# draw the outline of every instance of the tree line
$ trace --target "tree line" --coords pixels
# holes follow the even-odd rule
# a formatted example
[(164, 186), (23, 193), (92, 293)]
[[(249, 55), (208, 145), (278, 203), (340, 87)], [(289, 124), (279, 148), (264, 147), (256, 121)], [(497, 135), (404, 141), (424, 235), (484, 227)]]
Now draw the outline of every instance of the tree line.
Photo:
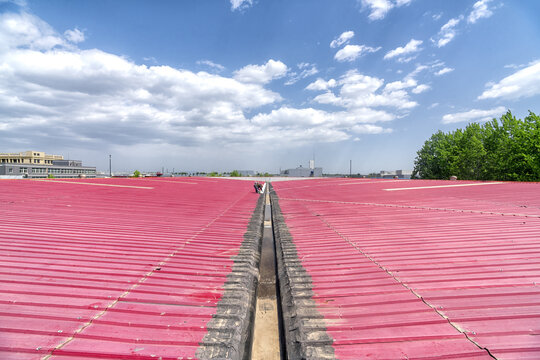
[(439, 131), (431, 136), (417, 153), (412, 177), (426, 179), (447, 179), (451, 176), (457, 176), (458, 179), (469, 180), (533, 181), (540, 181), (540, 117), (531, 112), (522, 120), (515, 117), (509, 111), (498, 119), (494, 119), (481, 125), (477, 123), (471, 123), (465, 128), (446, 133)]

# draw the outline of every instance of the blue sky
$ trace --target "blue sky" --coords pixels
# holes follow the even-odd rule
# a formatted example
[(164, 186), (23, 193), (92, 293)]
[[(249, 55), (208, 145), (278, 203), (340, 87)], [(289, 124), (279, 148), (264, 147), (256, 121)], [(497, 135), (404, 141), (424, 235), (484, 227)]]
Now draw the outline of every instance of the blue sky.
[(351, 159), (354, 172), (366, 173), (381, 170), (412, 169), (417, 149), (437, 130), (449, 131), (499, 116), (509, 109), (520, 118), (540, 109), (540, 1), (463, 0), (351, 0), (329, 1), (306, 0), (122, 1), (0, 1), (0, 152), (14, 152), (32, 149), (67, 155), (104, 170), (108, 168), (108, 154), (112, 154), (116, 170), (217, 170), (249, 169), (274, 172), (307, 163), (312, 156), (325, 173), (348, 172)]

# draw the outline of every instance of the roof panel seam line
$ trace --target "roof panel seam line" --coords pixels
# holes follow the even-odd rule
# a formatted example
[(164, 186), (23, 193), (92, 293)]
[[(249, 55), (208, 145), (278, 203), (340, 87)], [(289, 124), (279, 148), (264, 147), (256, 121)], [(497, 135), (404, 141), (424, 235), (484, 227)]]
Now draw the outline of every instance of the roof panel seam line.
[(464, 209), (442, 208), (438, 208), (422, 206), (403, 205), (391, 204), (370, 203), (358, 202), (327, 200), (304, 199), (292, 198), (281, 198), (281, 200), (304, 202), (331, 203), (343, 204), (372, 206), (397, 208), (426, 210), (445, 211), (466, 213), (481, 214), (491, 215), (510, 216), (527, 217), (536, 218), (540, 218), (540, 215), (529, 214), (509, 213), (504, 213), (485, 211), (474, 210)]
[(429, 303), (418, 293), (401, 281), (389, 270), (365, 252), (355, 244), (349, 240), (346, 236), (342, 234), (322, 217), (312, 210), (305, 204), (302, 205), (313, 215), (318, 218), (329, 228), (333, 231), (364, 256), (378, 267), (389, 275), (397, 282), (409, 291), (430, 308), (435, 311), (438, 315), (444, 319), (454, 328), (460, 333), (464, 335), (467, 340), (468, 340), (480, 349), (485, 350), (492, 358), (497, 359), (488, 349), (482, 346), (478, 343), (469, 337), (459, 326), (455, 324), (446, 316), (442, 313), (434, 306)]
[(131, 286), (102, 311), (93, 317), (76, 330), (74, 332), (71, 336), (51, 350), (49, 354), (45, 355), (41, 360), (49, 360), (54, 354), (54, 352), (62, 348), (75, 339), (76, 335), (80, 333), (90, 326), (93, 322), (101, 317), (109, 310), (115, 306), (119, 302), (128, 295), (137, 287), (144, 282), (159, 269), (168, 262), (188, 244), (206, 230), (215, 222), (224, 215), (249, 193), (247, 193), (235, 201), (221, 213), (213, 219), (195, 234), (170, 254), (157, 265), (153, 267), (151, 271), (147, 272), (139, 281)]

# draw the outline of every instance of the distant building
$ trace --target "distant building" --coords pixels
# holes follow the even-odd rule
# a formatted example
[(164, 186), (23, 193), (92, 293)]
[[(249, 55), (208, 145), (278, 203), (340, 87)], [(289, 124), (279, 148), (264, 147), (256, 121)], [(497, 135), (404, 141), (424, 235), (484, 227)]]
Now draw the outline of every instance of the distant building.
[(96, 167), (83, 166), (81, 160), (65, 160), (62, 155), (50, 155), (43, 152), (35, 151), (27, 151), (18, 153), (0, 153), (0, 175), (11, 176), (15, 177), (20, 176), (28, 178), (47, 178), (50, 174), (56, 178), (96, 177)]
[(383, 178), (391, 178), (406, 179), (410, 179), (412, 174), (412, 171), (407, 170), (403, 170), (387, 171), (384, 170), (380, 171), (380, 177)]
[(282, 170), (280, 174), (281, 176), (292, 177), (322, 177), (322, 167), (315, 167), (314, 160), (310, 160), (309, 164), (309, 168), (305, 168), (301, 165), (294, 169), (290, 169)]

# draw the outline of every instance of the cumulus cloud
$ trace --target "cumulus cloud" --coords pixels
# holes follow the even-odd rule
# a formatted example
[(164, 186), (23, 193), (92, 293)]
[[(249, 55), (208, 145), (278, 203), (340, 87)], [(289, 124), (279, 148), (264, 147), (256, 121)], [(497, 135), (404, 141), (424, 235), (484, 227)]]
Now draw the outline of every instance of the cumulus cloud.
[(307, 90), (318, 91), (323, 90), (327, 90), (336, 86), (337, 86), (337, 83), (335, 79), (331, 79), (327, 81), (323, 80), (322, 78), (318, 78), (315, 82), (309, 84), (306, 88)]
[(458, 16), (460, 17), (450, 19), (446, 24), (442, 26), (439, 32), (436, 37), (431, 39), (431, 40), (436, 46), (440, 48), (446, 45), (453, 40), (457, 33), (457, 29), (456, 28), (463, 18), (463, 16)]
[(351, 38), (354, 37), (354, 32), (352, 31), (345, 31), (347, 32), (343, 32), (338, 38), (333, 40), (330, 44), (331, 49), (332, 48), (336, 48), (346, 43), (348, 43)]
[[(322, 94), (316, 96), (313, 100), (318, 103), (332, 105), (342, 107), (352, 111), (356, 109), (370, 109), (382, 107), (404, 112), (417, 106), (418, 104), (410, 99), (409, 95), (405, 89), (416, 85), (416, 80), (410, 80), (403, 82), (396, 82), (390, 83), (383, 87), (385, 81), (379, 78), (368, 76), (360, 73), (356, 70), (350, 70), (340, 78), (335, 87), (340, 86), (339, 91), (333, 92), (329, 90)], [(371, 119), (371, 122), (382, 121), (387, 121), (396, 118), (395, 114), (387, 112), (385, 116), (380, 113), (377, 114), (378, 117)], [(317, 82), (310, 84), (311, 90), (319, 89), (321, 90), (330, 88), (322, 80)]]
[(15, 14), (11, 13), (0, 14), (0, 50), (5, 51), (10, 48), (17, 47), (24, 47), (37, 50), (51, 49), (57, 46), (66, 46), (66, 41), (62, 36), (55, 32), (52, 27), (40, 19), (33, 15), (26, 13)]
[(72, 30), (66, 30), (64, 33), (65, 38), (70, 42), (73, 43), (79, 43), (84, 41), (85, 40), (85, 36), (83, 32), (76, 28)]
[(234, 78), (239, 81), (245, 83), (253, 83), (264, 84), (268, 83), (273, 80), (283, 77), (287, 74), (288, 68), (283, 62), (270, 59), (266, 64), (262, 65), (248, 65), (234, 72)]
[(478, 1), (473, 5), (473, 9), (467, 18), (467, 22), (472, 24), (476, 23), (479, 19), (485, 18), (489, 18), (493, 13), (491, 9), (489, 9), (488, 4), (492, 1), (490, 0), (481, 0), (479, 1)]
[(420, 40), (411, 39), (405, 46), (394, 49), (385, 54), (384, 59), (389, 59), (396, 58), (402, 62), (407, 62), (411, 60), (411, 57), (408, 55), (418, 52), (422, 50), (419, 46), (424, 42)]
[(504, 106), (500, 106), (492, 109), (486, 110), (482, 110), (474, 109), (469, 111), (451, 114), (444, 115), (442, 119), (442, 123), (446, 124), (462, 122), (473, 121), (488, 121), (492, 119), (500, 116), (507, 111)]
[(485, 85), (487, 88), (477, 99), (491, 99), (495, 98), (512, 99), (525, 98), (540, 95), (540, 61), (535, 61), (528, 66), (504, 78), (497, 83)]
[(392, 119), (384, 112), (371, 109), (358, 109), (353, 112), (331, 112), (310, 108), (299, 109), (286, 107), (282, 107), (269, 113), (259, 114), (253, 117), (252, 122), (257, 125), (270, 130), (277, 128), (287, 129), (288, 134), (284, 134), (288, 140), (304, 142), (312, 138), (318, 141), (340, 141), (350, 139), (350, 130), (357, 134), (378, 134), (392, 131), (379, 125), (369, 124), (365, 122), (373, 122), (374, 118), (382, 117), (382, 121)]
[[(140, 65), (124, 57), (96, 49), (83, 50), (76, 47), (77, 33), (59, 33), (37, 17), (25, 13), (0, 15), (0, 136), (11, 147), (50, 144), (81, 149), (104, 149), (116, 146), (128, 148), (163, 145), (213, 149), (248, 144), (279, 143), (294, 147), (303, 142), (329, 142), (347, 140), (354, 134), (353, 127), (359, 124), (370, 124), (354, 131), (373, 134), (389, 131), (373, 123), (395, 119), (396, 115), (385, 110), (371, 108), (374, 101), (365, 100), (356, 104), (349, 103), (362, 86), (380, 87), (378, 79), (354, 81), (353, 73), (339, 80), (329, 81), (321, 89), (341, 88), (339, 111), (323, 111), (312, 108), (300, 109), (280, 106), (282, 98), (278, 93), (265, 87), (270, 81), (287, 76), (288, 68), (283, 62), (271, 59), (261, 65), (247, 65), (234, 72), (232, 77), (165, 66)], [(297, 65), (299, 74), (316, 74), (315, 64), (301, 63)], [(202, 59), (200, 64), (220, 69), (218, 65)], [(265, 131), (260, 131), (261, 124), (269, 124)], [(267, 106), (273, 106), (274, 110), (266, 114)]]
[(241, 10), (251, 7), (253, 4), (253, 0), (230, 0), (231, 5), (231, 9), (232, 11)]
[(379, 20), (384, 18), (390, 10), (396, 7), (399, 7), (410, 4), (412, 0), (361, 0), (362, 9), (367, 9), (371, 12), (368, 17), (371, 20)]
[[(86, 50), (75, 49), (64, 41), (62, 37), (40, 19), (28, 14), (3, 14), (0, 18), (0, 39), (10, 39), (0, 45), (0, 106), (3, 110), (0, 116), (0, 127), (6, 137), (20, 139), (38, 133), (44, 138), (54, 139), (60, 138), (62, 142), (76, 141), (82, 146), (87, 143), (113, 142), (123, 144), (158, 141), (191, 144), (211, 138), (221, 141), (235, 140), (251, 135), (249, 121), (245, 116), (245, 111), (281, 101), (280, 95), (263, 87), (263, 83), (279, 75), (280, 64), (270, 61), (263, 68), (268, 70), (266, 76), (251, 75), (257, 81), (245, 82), (204, 72), (197, 73), (167, 66), (152, 66), (138, 65), (125, 58), (96, 49)], [(241, 72), (246, 79), (248, 74)]]
[(365, 53), (371, 53), (379, 51), (382, 47), (375, 48), (363, 45), (347, 45), (336, 53), (334, 58), (338, 61), (342, 62), (347, 61), (351, 62), (355, 60), (359, 57)]

